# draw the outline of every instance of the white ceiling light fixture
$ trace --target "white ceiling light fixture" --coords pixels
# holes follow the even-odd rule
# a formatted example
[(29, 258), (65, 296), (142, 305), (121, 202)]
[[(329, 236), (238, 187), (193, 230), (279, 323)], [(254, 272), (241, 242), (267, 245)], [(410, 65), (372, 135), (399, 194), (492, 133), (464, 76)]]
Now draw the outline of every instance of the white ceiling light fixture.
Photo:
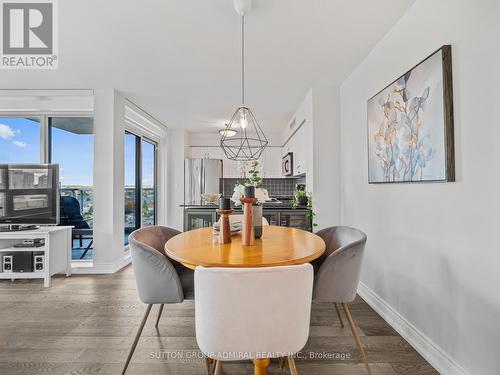
[(232, 137), (237, 134), (237, 131), (233, 129), (227, 129), (227, 125), (226, 123), (226, 128), (222, 129), (219, 130), (219, 134), (223, 136), (230, 137)]
[[(234, 6), (237, 12), (241, 17), (241, 36), (242, 40), (241, 47), (241, 106), (236, 109), (225, 129), (221, 132), (222, 136), (220, 144), (228, 159), (240, 161), (247, 161), (259, 159), (268, 143), (268, 141), (265, 135), (250, 109), (245, 103), (245, 67), (244, 63), (245, 43), (244, 45), (245, 15), (251, 10), (252, 0), (234, 0)], [(238, 128), (240, 136), (236, 138), (230, 138), (237, 133)]]

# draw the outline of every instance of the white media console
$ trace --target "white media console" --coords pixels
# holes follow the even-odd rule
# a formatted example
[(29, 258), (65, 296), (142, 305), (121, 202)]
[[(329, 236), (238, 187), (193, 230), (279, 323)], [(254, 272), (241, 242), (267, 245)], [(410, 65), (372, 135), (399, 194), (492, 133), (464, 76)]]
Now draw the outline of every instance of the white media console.
[[(58, 273), (65, 273), (68, 277), (71, 273), (72, 226), (46, 226), (38, 229), (22, 231), (0, 232), (0, 279), (16, 279), (39, 278), (44, 280), (44, 287), (49, 287), (51, 276)], [(9, 271), (5, 272), (3, 265), (4, 256), (15, 256), (16, 253), (25, 251), (38, 253), (43, 256), (37, 259), (39, 263), (43, 264), (42, 269), (37, 271), (35, 266), (34, 272), (13, 272), (12, 267)], [(35, 239), (43, 239), (45, 243), (40, 247), (14, 247), (15, 244), (22, 243), (23, 240), (32, 240)]]

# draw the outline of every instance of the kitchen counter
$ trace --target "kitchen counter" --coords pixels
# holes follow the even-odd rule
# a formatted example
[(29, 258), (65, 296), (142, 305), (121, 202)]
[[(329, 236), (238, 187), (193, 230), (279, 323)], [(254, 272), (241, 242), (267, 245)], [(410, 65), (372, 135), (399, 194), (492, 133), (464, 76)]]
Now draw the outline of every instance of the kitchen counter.
[[(287, 202), (277, 203), (269, 203), (263, 203), (263, 209), (270, 209), (277, 210), (281, 209), (288, 210), (292, 209), (301, 210), (307, 210), (310, 209), (306, 206), (299, 205), (293, 208), (291, 203)], [(184, 204), (179, 206), (186, 208), (199, 209), (216, 209), (220, 206), (213, 204)], [(241, 206), (239, 207), (231, 207), (236, 210), (241, 210)]]
[[(311, 210), (306, 206), (298, 206), (294, 208), (289, 200), (275, 202), (268, 202), (263, 204), (263, 215), (271, 225), (275, 225), (299, 228), (307, 230), (311, 230)], [(185, 204), (180, 206), (184, 208), (184, 231), (198, 228), (211, 226), (218, 220), (218, 216), (216, 212), (218, 205), (212, 204)], [(242, 206), (233, 208), (235, 214), (242, 214)]]

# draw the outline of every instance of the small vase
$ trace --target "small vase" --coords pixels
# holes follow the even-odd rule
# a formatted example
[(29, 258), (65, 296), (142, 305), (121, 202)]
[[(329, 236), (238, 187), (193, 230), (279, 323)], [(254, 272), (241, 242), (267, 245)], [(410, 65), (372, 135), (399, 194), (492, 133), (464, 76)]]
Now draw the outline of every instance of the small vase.
[(263, 210), (263, 206), (261, 205), (253, 205), (253, 215), (254, 231), (254, 235), (255, 239), (258, 239), (262, 237), (262, 224)]

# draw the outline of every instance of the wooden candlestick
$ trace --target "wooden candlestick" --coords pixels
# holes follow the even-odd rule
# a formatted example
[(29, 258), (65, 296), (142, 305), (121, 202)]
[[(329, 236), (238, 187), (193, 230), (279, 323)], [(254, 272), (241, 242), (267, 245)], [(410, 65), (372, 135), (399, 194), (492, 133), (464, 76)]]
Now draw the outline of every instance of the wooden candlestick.
[(258, 200), (255, 198), (241, 198), (240, 200), (244, 205), (243, 229), (242, 236), (242, 246), (250, 246), (254, 244), (255, 237), (254, 234), (253, 211), (252, 205)]
[(219, 209), (215, 211), (221, 216), (220, 220), (219, 237), (219, 243), (224, 244), (231, 243), (231, 239), (230, 224), (229, 216), (233, 211), (233, 209), (223, 210)]

